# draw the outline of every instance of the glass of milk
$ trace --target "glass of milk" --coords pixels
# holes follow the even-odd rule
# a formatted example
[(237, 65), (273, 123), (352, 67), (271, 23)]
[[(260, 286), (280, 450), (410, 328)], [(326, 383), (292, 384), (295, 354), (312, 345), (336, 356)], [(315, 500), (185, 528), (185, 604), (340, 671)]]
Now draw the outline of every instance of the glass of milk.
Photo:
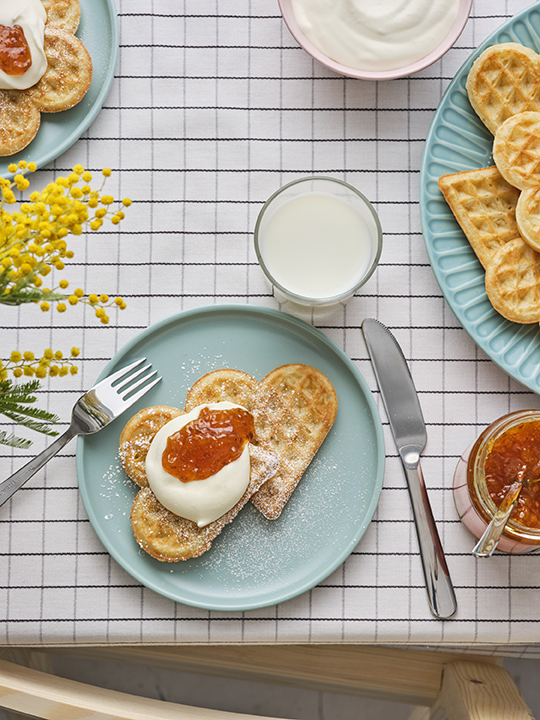
[(354, 187), (337, 179), (321, 176), (303, 178), (285, 185), (270, 197), (259, 214), (254, 232), (255, 248), (259, 262), (278, 299), (309, 306), (327, 306), (347, 301), (369, 278), (376, 268), (382, 249), (382, 232), (378, 216), (369, 201)]

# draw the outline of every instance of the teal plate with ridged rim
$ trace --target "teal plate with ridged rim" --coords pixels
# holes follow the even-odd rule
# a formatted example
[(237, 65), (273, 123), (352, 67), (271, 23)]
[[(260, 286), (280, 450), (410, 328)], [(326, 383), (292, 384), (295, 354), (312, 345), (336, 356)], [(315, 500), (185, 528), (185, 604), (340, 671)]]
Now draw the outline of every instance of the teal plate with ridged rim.
[(466, 89), (467, 76), (474, 61), (488, 46), (515, 41), (540, 53), (540, 7), (536, 5), (514, 16), (482, 43), (460, 69), (445, 92), (434, 117), (425, 143), (420, 176), (420, 210), (423, 234), (430, 263), (443, 294), (459, 322), (481, 349), (502, 369), (510, 376), (535, 392), (540, 391), (540, 328), (538, 324), (522, 325), (506, 320), (493, 309), (485, 290), (485, 273), (437, 186), (438, 178), (444, 174), (485, 167), (493, 164), (492, 155), (493, 137), (477, 116), (469, 102)]
[(92, 81), (89, 89), (81, 101), (71, 109), (55, 113), (42, 113), (40, 126), (37, 134), (30, 144), (18, 153), (0, 158), (0, 176), (11, 177), (8, 166), (21, 160), (34, 161), (39, 169), (58, 157), (72, 146), (90, 126), (100, 111), (107, 97), (114, 77), (119, 47), (119, 31), (115, 4), (115, 0), (80, 0), (81, 10), (81, 19), (76, 35), (86, 47), (91, 57), (93, 68)]
[[(98, 433), (77, 439), (77, 471), (82, 499), (92, 526), (108, 552), (129, 574), (149, 588), (176, 601), (207, 609), (227, 611), (247, 610), (283, 602), (308, 590), (331, 574), (356, 547), (372, 519), (382, 487), (385, 455), (382, 425), (371, 392), (355, 365), (334, 342), (312, 326), (280, 311), (250, 306), (220, 305), (186, 311), (151, 326), (128, 343), (106, 366), (100, 380), (140, 356), (146, 356), (164, 379), (128, 412)], [(277, 366), (298, 362), (312, 365), (326, 374), (336, 388), (338, 407), (336, 421), (278, 520), (268, 521), (249, 502), (201, 557), (173, 564), (158, 562), (139, 548), (133, 536), (129, 517), (131, 506), (138, 489), (125, 475), (118, 457), (119, 434), (129, 417), (144, 407), (161, 404), (183, 408), (187, 391), (205, 372), (225, 367), (240, 369), (260, 379)]]

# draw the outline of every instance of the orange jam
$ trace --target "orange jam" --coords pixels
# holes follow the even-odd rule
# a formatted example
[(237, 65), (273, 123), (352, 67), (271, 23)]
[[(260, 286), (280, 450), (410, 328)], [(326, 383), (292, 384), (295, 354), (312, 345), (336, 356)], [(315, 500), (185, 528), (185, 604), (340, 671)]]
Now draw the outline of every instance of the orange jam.
[[(523, 478), (524, 484), (510, 518), (529, 528), (540, 529), (540, 420), (532, 420), (512, 426), (496, 438), (486, 458), (484, 468), (487, 491), (498, 508), (514, 480)], [(537, 479), (539, 482), (529, 482)]]
[(253, 415), (241, 408), (219, 409), (202, 408), (198, 417), (167, 438), (167, 445), (162, 457), (162, 463), (164, 470), (185, 483), (205, 479), (215, 474), (225, 466), (240, 457), (246, 445), (254, 437), (254, 424)]
[(29, 69), (32, 64), (31, 52), (22, 27), (18, 25), (14, 25), (13, 27), (0, 25), (0, 69), (8, 75), (15, 76), (19, 76), (24, 74)]

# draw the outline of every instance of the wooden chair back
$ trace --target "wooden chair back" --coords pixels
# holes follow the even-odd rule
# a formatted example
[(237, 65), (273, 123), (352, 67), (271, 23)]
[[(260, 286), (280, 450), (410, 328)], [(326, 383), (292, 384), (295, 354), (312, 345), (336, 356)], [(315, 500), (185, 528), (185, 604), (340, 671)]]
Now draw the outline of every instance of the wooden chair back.
[[(502, 667), (500, 659), (440, 652), (348, 645), (298, 645), (244, 646), (185, 646), (54, 648), (52, 652), (106, 661), (118, 662), (267, 682), (409, 703), (417, 706), (409, 720), (531, 720), (533, 716), (508, 672)], [(120, 720), (255, 720), (254, 716), (192, 707), (124, 694), (51, 675), (49, 650), (34, 648), (5, 648), (0, 655), (0, 705), (10, 718), (19, 718), (19, 714), (49, 720)]]

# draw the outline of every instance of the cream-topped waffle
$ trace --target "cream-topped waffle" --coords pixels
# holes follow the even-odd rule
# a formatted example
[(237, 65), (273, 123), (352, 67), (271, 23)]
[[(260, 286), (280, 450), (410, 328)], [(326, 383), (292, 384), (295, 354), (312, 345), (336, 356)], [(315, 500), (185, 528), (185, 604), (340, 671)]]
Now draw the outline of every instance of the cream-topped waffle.
[[(91, 84), (92, 74), (92, 62), (89, 54), (84, 45), (74, 34), (78, 26), (80, 14), (79, 0), (42, 0), (41, 5), (46, 13), (42, 50), (46, 59), (46, 70), (33, 85), (24, 89), (16, 89), (4, 85), (4, 89), (0, 89), (0, 156), (11, 155), (21, 150), (31, 142), (39, 129), (42, 112), (47, 113), (59, 112), (73, 107), (83, 98)], [(2, 47), (0, 42), (0, 58), (2, 55)], [(27, 73), (33, 69), (31, 65)], [(23, 74), (17, 77), (25, 78)]]
[[(166, 406), (155, 406), (141, 411), (127, 422), (120, 437), (120, 459), (127, 474), (142, 488), (134, 501), (131, 516), (134, 535), (143, 549), (158, 560), (172, 562), (197, 557), (208, 550), (213, 540), (249, 500), (268, 518), (278, 517), (333, 423), (337, 412), (337, 399), (332, 384), (320, 371), (307, 365), (295, 364), (280, 367), (270, 373), (260, 383), (248, 374), (232, 369), (223, 369), (209, 373), (196, 382), (188, 393), (184, 411)], [(198, 523), (176, 514), (162, 505), (148, 484), (148, 453), (160, 430), (168, 423), (177, 424), (183, 414), (196, 412), (202, 407), (231, 403), (243, 408), (253, 415), (254, 433), (249, 445), (250, 473), (246, 489), (241, 498), (220, 517), (200, 527)]]

